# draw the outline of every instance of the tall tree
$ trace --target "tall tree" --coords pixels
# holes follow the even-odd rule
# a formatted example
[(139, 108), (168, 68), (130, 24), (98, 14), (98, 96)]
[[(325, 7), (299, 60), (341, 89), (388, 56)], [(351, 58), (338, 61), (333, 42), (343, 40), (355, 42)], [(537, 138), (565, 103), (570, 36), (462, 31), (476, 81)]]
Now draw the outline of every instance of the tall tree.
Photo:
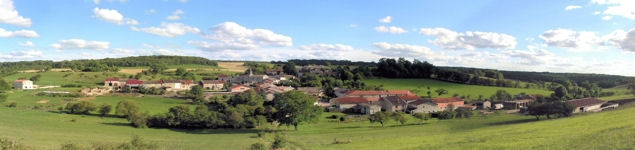
[(554, 91), (554, 94), (555, 98), (559, 99), (560, 100), (564, 100), (566, 97), (568, 93), (567, 91), (568, 91), (566, 87), (562, 86), (558, 86)]
[(298, 124), (304, 122), (309, 122), (316, 121), (319, 115), (323, 110), (319, 107), (314, 105), (314, 102), (316, 102), (316, 98), (312, 96), (299, 91), (291, 91), (277, 95), (273, 101), (274, 103), (274, 107), (277, 111), (274, 115), (274, 119), (283, 124), (289, 125), (293, 125), (296, 131)]
[(439, 95), (437, 96), (440, 96), (444, 94), (448, 94), (448, 91), (446, 89), (440, 88), (434, 91)]
[(283, 66), (283, 71), (285, 74), (292, 75), (297, 75), (296, 72), (297, 72), (296, 70), (295, 63), (291, 62), (287, 63)]

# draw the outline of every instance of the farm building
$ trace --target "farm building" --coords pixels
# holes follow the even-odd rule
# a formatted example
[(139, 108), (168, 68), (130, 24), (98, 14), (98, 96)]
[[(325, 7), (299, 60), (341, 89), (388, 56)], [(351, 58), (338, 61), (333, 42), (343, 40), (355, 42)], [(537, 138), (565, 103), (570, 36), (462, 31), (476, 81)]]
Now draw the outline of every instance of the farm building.
[(229, 90), (230, 92), (235, 93), (239, 93), (244, 92), (252, 88), (242, 85), (235, 85), (229, 88)]
[(398, 96), (388, 96), (386, 97), (382, 97), (380, 100), (382, 104), (382, 109), (386, 110), (384, 111), (395, 112), (403, 112), (406, 110), (407, 106), (407, 105), (406, 101), (402, 99)]
[(425, 100), (421, 99), (422, 100), (418, 100), (408, 103), (408, 105), (410, 113), (431, 113), (438, 112), (439, 110), (439, 108), (437, 104), (429, 100)]
[(211, 90), (219, 90), (223, 89), (223, 88), (226, 83), (225, 81), (221, 80), (203, 80), (199, 82), (204, 89)]
[(505, 101), (503, 103), (504, 109), (512, 110), (513, 109), (518, 109), (527, 108), (530, 104), (534, 102), (534, 100), (532, 99), (523, 99), (525, 100), (521, 100)]
[(14, 85), (15, 90), (16, 89), (36, 89), (36, 85), (33, 85), (33, 81), (29, 80), (16, 80), (13, 85)]
[(570, 104), (575, 108), (572, 113), (589, 112), (594, 112), (602, 110), (600, 109), (602, 105), (603, 104), (607, 102), (600, 100), (599, 100), (595, 98), (585, 98), (581, 99), (578, 99), (566, 101)]
[(476, 109), (488, 109), (492, 108), (492, 103), (489, 101), (470, 101), (470, 103), (471, 105), (476, 107)]
[(450, 98), (436, 98), (432, 99), (432, 102), (436, 103), (438, 106), (439, 110), (446, 110), (451, 104), (453, 107), (453, 109), (455, 109), (464, 105), (464, 101), (457, 97), (452, 97)]

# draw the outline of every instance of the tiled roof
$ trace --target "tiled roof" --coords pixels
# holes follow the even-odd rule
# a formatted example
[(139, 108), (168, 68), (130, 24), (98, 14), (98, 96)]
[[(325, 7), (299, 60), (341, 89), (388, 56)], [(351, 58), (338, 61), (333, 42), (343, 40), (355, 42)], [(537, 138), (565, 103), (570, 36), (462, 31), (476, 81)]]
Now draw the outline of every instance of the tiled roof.
[(391, 104), (396, 105), (402, 105), (406, 104), (405, 101), (404, 101), (397, 96), (388, 96), (386, 97), (382, 97), (382, 99), (390, 102)]
[(249, 88), (247, 86), (241, 85), (235, 85), (229, 88), (232, 89), (241, 87), (245, 87)]
[(356, 90), (352, 90), (354, 91), (350, 91), (344, 94), (352, 96), (369, 95), (376, 95), (387, 94), (383, 91), (366, 91)]
[(144, 81), (144, 84), (162, 84), (162, 81), (160, 80), (156, 81)]
[(605, 101), (599, 100), (595, 98), (585, 98), (581, 99), (578, 99), (566, 101), (574, 107), (588, 106), (593, 105), (601, 104), (605, 103)]
[(449, 98), (436, 98), (432, 99), (432, 102), (439, 104), (440, 103), (449, 103), (462, 101), (464, 101), (459, 98), (455, 97), (451, 97)]
[(135, 79), (130, 79), (126, 81), (126, 84), (143, 84), (143, 81)]
[(163, 83), (181, 83), (181, 80), (162, 80)]
[(414, 95), (408, 90), (387, 90), (388, 95), (389, 94), (400, 95)]
[(415, 95), (407, 95), (405, 96), (399, 96), (400, 98), (408, 102), (413, 101), (424, 99), (420, 97)]
[(436, 105), (436, 104), (429, 100), (419, 99), (421, 100), (417, 100), (409, 103), (409, 104), (417, 106), (415, 105), (425, 104), (423, 103), (428, 103)]
[(341, 98), (337, 98), (337, 101), (341, 104), (354, 104), (365, 103), (370, 102), (366, 99), (361, 97), (339, 97)]

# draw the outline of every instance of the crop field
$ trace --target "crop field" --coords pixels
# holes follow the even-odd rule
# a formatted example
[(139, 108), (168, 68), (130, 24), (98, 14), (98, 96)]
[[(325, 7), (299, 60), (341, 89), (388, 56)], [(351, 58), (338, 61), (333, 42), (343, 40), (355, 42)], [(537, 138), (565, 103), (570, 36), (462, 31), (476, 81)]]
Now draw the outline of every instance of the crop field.
[[(485, 86), (460, 84), (441, 81), (428, 79), (367, 79), (363, 81), (368, 85), (383, 86), (384, 89), (395, 89), (410, 90), (421, 96), (427, 96), (428, 87), (430, 87), (430, 90), (432, 97), (451, 97), (455, 94), (460, 94), (458, 95), (463, 96), (470, 97), (467, 99), (477, 99), (480, 94), (486, 99), (495, 94), (497, 90), (504, 90), (513, 95), (522, 93), (531, 94), (536, 94), (549, 95), (553, 92), (547, 90), (539, 89), (510, 88)], [(439, 88), (447, 89), (448, 94), (438, 96), (434, 91)]]

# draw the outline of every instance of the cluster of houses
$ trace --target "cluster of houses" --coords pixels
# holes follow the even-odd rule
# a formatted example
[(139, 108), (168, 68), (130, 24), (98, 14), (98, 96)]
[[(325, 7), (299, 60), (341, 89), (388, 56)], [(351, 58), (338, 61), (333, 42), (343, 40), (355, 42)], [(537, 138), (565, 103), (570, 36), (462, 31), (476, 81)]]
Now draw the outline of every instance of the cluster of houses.
[[(415, 113), (432, 113), (452, 109), (466, 109), (470, 110), (481, 109), (493, 109), (522, 110), (528, 108), (535, 100), (531, 97), (525, 97), (520, 99), (493, 104), (489, 101), (471, 101), (467, 103), (463, 100), (457, 97), (443, 98), (423, 98), (415, 95), (407, 90), (364, 91), (354, 90), (345, 93), (338, 97), (330, 100), (330, 104), (338, 109), (346, 112), (366, 114), (370, 115), (380, 111)], [(610, 108), (615, 108), (619, 104), (608, 104), (604, 101), (593, 98), (586, 98), (566, 101), (574, 107), (573, 113), (588, 112), (595, 112)]]

